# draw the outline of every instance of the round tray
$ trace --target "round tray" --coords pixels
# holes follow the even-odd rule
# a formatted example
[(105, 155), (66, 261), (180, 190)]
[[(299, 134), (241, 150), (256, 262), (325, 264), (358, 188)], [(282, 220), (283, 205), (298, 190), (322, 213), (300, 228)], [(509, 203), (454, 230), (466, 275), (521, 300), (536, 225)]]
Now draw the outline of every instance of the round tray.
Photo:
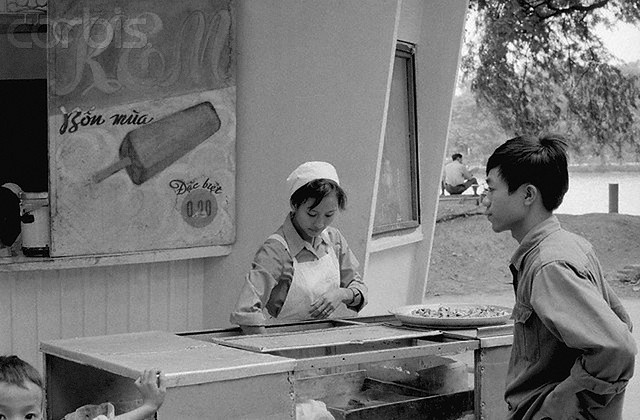
[[(511, 312), (512, 308), (503, 306), (493, 305), (464, 304), (454, 303), (441, 303), (439, 304), (423, 304), (403, 306), (390, 311), (399, 320), (404, 324), (413, 326), (443, 328), (464, 328), (484, 326), (499, 325), (507, 323), (511, 317)], [(426, 317), (418, 315), (413, 315), (412, 312), (418, 309), (427, 308), (432, 310), (437, 309), (442, 306), (454, 308), (467, 309), (481, 307), (488, 307), (499, 310), (505, 311), (508, 313), (500, 316), (482, 317), (466, 317), (444, 318)]]

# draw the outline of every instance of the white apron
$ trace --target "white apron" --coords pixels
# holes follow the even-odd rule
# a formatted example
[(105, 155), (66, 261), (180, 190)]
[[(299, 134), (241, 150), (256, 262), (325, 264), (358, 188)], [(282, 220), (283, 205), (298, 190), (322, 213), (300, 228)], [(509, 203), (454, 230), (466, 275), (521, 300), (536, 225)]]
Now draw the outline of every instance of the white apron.
[[(329, 246), (329, 252), (317, 260), (301, 263), (293, 256), (284, 238), (278, 234), (273, 234), (269, 238), (275, 239), (282, 243), (293, 259), (293, 265), (294, 275), (287, 295), (277, 318), (272, 317), (266, 312), (267, 324), (307, 320), (312, 319), (309, 313), (313, 302), (327, 291), (340, 288), (340, 272), (339, 263), (333, 246)], [(355, 317), (355, 311), (349, 310), (342, 301), (329, 318), (348, 317)], [(330, 243), (327, 236), (323, 236), (326, 242)]]

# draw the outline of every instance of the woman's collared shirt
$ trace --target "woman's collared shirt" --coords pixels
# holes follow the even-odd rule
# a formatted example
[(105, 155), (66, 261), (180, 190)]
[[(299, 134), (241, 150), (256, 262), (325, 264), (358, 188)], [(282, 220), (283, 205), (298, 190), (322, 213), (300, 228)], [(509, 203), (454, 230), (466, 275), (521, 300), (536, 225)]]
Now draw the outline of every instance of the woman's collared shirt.
[(266, 240), (257, 252), (254, 258), (251, 269), (245, 277), (245, 282), (237, 302), (235, 310), (231, 314), (230, 321), (235, 324), (242, 325), (264, 325), (266, 321), (261, 308), (265, 307), (271, 316), (277, 317), (287, 296), (294, 273), (292, 254), (301, 263), (319, 259), (330, 251), (332, 246), (338, 259), (340, 270), (340, 287), (353, 289), (356, 294), (356, 299), (347, 307), (357, 312), (366, 304), (367, 288), (358, 272), (359, 263), (350, 249), (345, 238), (337, 228), (327, 227), (321, 236), (314, 238), (314, 244), (304, 241), (297, 232), (288, 215), (283, 224), (275, 233), (283, 237), (288, 245), (289, 251), (278, 240), (271, 238)]

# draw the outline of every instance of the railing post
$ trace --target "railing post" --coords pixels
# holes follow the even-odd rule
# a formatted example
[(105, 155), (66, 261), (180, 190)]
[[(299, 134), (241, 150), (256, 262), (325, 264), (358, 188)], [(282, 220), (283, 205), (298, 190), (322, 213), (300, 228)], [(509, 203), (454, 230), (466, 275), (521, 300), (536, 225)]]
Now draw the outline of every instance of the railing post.
[(609, 184), (609, 213), (618, 213), (618, 203), (619, 189), (619, 185), (617, 184)]

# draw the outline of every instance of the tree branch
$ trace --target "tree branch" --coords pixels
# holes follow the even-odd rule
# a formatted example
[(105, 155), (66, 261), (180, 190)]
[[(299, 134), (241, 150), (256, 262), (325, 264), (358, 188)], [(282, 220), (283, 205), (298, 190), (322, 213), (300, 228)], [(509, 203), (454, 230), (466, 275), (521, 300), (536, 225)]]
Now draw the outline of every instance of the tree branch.
[(539, 19), (544, 20), (557, 16), (565, 14), (569, 14), (575, 12), (589, 12), (596, 9), (604, 7), (611, 0), (600, 0), (588, 5), (580, 3), (571, 5), (567, 7), (556, 6), (554, 0), (542, 0), (538, 1), (520, 0), (522, 5), (532, 10)]

